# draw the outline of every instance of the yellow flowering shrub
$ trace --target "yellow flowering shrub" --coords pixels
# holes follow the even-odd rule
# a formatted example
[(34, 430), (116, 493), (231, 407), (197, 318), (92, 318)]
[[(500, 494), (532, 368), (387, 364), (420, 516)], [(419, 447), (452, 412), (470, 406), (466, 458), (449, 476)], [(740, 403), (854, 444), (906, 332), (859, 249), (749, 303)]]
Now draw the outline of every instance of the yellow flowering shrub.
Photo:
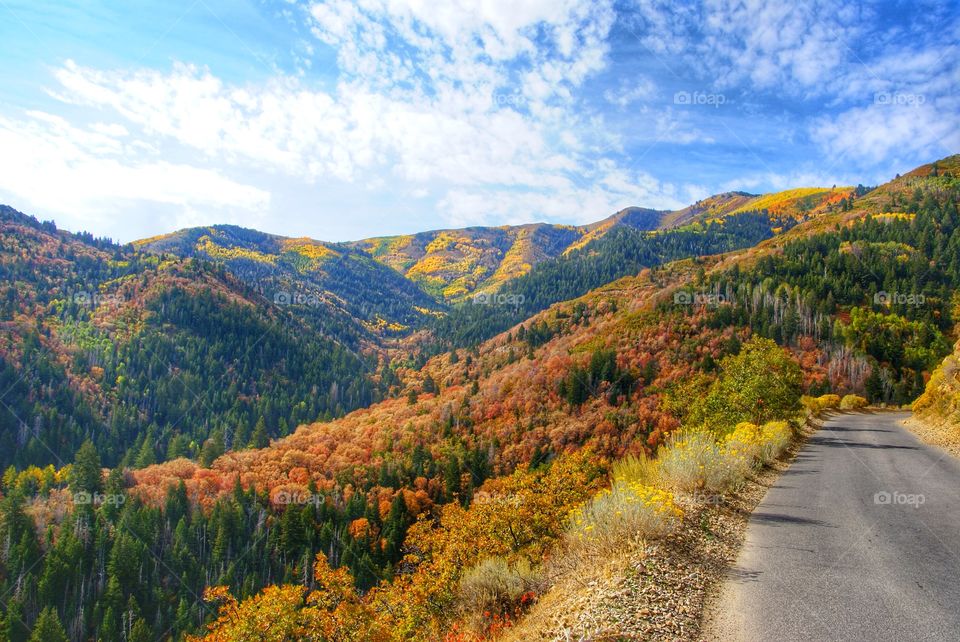
[(868, 401), (864, 398), (858, 395), (848, 394), (843, 397), (840, 404), (840, 408), (845, 410), (854, 409), (858, 409), (866, 407), (868, 405)]
[(841, 403), (841, 396), (834, 394), (827, 394), (817, 397), (813, 397), (805, 395), (801, 396), (801, 405), (812, 414), (818, 414), (824, 410), (839, 408)]
[(841, 401), (841, 397), (836, 394), (825, 394), (817, 398), (819, 403), (821, 404), (823, 408), (839, 408)]
[(730, 456), (724, 444), (718, 443), (709, 431), (685, 430), (675, 436), (666, 448), (662, 448), (658, 454), (659, 472), (666, 486), (676, 490), (690, 492), (703, 490), (714, 492), (721, 492), (731, 489), (742, 481), (743, 474), (742, 461), (738, 456)]
[(611, 488), (603, 490), (584, 505), (571, 513), (567, 540), (571, 547), (581, 553), (605, 555), (621, 549), (625, 543), (637, 539), (659, 537), (671, 531), (682, 513), (675, 503), (673, 494), (663, 489), (637, 482), (615, 481)]
[(760, 427), (750, 422), (742, 422), (737, 424), (733, 431), (724, 437), (722, 454), (730, 461), (730, 465), (738, 470), (743, 477), (760, 461), (763, 448), (763, 440)]

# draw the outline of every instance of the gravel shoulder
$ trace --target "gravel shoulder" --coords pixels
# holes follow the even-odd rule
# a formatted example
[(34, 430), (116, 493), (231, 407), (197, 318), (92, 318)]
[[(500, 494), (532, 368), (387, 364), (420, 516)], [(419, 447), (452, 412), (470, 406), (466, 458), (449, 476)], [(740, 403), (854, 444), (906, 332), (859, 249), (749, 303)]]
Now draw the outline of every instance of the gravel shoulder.
[(936, 446), (945, 450), (955, 457), (960, 458), (960, 426), (945, 422), (936, 422), (920, 418), (914, 415), (903, 422), (904, 427), (925, 443)]
[(675, 534), (665, 539), (635, 543), (614, 558), (592, 563), (581, 563), (575, 568), (561, 570), (551, 588), (518, 624), (504, 633), (504, 640), (702, 640), (705, 607), (719, 590), (725, 575), (740, 551), (750, 515), (769, 489), (787, 468), (815, 427), (809, 427), (782, 459), (759, 472), (734, 494), (718, 497), (699, 498), (697, 502), (680, 500), (684, 513), (682, 524)]

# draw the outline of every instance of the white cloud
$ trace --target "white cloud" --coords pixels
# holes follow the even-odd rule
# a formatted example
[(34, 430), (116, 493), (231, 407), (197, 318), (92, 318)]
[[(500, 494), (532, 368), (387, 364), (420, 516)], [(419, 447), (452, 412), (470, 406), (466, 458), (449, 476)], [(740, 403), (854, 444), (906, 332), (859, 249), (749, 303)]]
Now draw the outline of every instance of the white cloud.
[(923, 94), (888, 93), (879, 95), (873, 104), (848, 110), (834, 117), (821, 118), (813, 124), (812, 133), (826, 155), (878, 164), (890, 158), (913, 159), (924, 162), (960, 151), (960, 100), (954, 97), (941, 99), (928, 103)]
[[(876, 37), (877, 21), (868, 8), (858, 14), (838, 0), (815, 0), (798, 6), (773, 0), (705, 0), (699, 3), (637, 0), (635, 20), (616, 15), (613, 0), (453, 0), (439, 3), (425, 0), (310, 0), (307, 5), (284, 10), (291, 20), (306, 20), (297, 72), (255, 82), (230, 81), (201, 65), (177, 63), (166, 69), (97, 69), (67, 61), (54, 68), (53, 106), (0, 122), (0, 137), (26, 159), (33, 175), (7, 158), (0, 190), (42, 203), (48, 211), (104, 212), (121, 200), (156, 204), (191, 222), (207, 209), (249, 222), (270, 214), (270, 202), (303, 207), (297, 214), (338, 207), (406, 200), (424, 221), (431, 215), (474, 224), (552, 218), (574, 222), (592, 221), (626, 205), (677, 207), (704, 195), (696, 165), (706, 163), (698, 153), (675, 155), (676, 163), (650, 173), (628, 169), (671, 158), (658, 145), (716, 145), (721, 154), (750, 145), (758, 150), (705, 175), (724, 177), (758, 161), (768, 173), (739, 178), (739, 184), (776, 185), (805, 175), (780, 171), (817, 150), (832, 160), (852, 159), (854, 168), (872, 167), (902, 153), (935, 156), (957, 146), (957, 47), (937, 47), (937, 37), (917, 42), (914, 26), (888, 27), (881, 46), (863, 46), (863, 40)], [(726, 102), (721, 109), (674, 105), (669, 98), (676, 91), (723, 92)], [(876, 92), (922, 92), (928, 103), (911, 111), (872, 104)], [(621, 47), (611, 41), (615, 19), (637, 35), (644, 47)], [(55, 177), (66, 189), (49, 191), (37, 175)], [(320, 62), (333, 60), (337, 70), (322, 70)], [(266, 187), (281, 187), (272, 200)], [(284, 230), (277, 212), (273, 229)]]
[(860, 35), (868, 17), (866, 9), (858, 10), (838, 0), (814, 0), (802, 3), (789, 3), (778, 0), (710, 0), (681, 7), (669, 0), (636, 0), (637, 18), (637, 34), (643, 44), (670, 68), (676, 70), (682, 65), (698, 70), (702, 77), (718, 88), (736, 87), (745, 82), (757, 88), (780, 91), (791, 95), (818, 94), (833, 86), (835, 76), (849, 61), (852, 43)]
[(624, 108), (635, 102), (651, 98), (657, 95), (657, 88), (654, 82), (648, 77), (640, 76), (627, 81), (622, 81), (617, 89), (609, 89), (604, 92), (604, 97), (607, 101), (620, 107)]
[[(562, 2), (436, 4), (408, 0), (345, 2), (336, 0), (312, 6), (310, 14), (317, 37), (336, 47), (342, 78), (332, 91), (319, 90), (294, 77), (277, 77), (264, 84), (231, 85), (198, 66), (178, 64), (167, 73), (154, 70), (110, 71), (91, 69), (68, 61), (54, 73), (61, 86), (51, 92), (57, 99), (121, 117), (153, 141), (168, 140), (203, 153), (211, 161), (256, 168), (311, 181), (343, 180), (377, 190), (388, 176), (407, 185), (407, 192), (419, 194), (424, 187), (438, 185), (444, 190), (574, 193), (574, 200), (616, 201), (619, 194), (576, 196), (569, 175), (598, 177), (599, 184), (580, 189), (601, 193), (613, 189), (601, 181), (617, 169), (600, 164), (611, 140), (600, 122), (578, 113), (572, 90), (606, 64), (607, 37), (614, 15), (609, 5), (569, 0)], [(528, 207), (509, 215), (530, 217)]]
[(453, 189), (440, 202), (440, 209), (448, 225), (455, 227), (485, 224), (518, 224), (536, 221), (554, 221), (575, 224), (594, 222), (628, 206), (640, 205), (658, 209), (678, 209), (705, 195), (701, 186), (678, 187), (662, 182), (646, 172), (633, 172), (617, 168), (610, 163), (603, 163), (594, 175), (585, 178), (586, 187), (581, 187), (571, 181), (561, 182), (555, 189), (536, 191)]
[(198, 214), (197, 208), (219, 209), (221, 217), (241, 218), (250, 221), (258, 219), (269, 205), (270, 195), (265, 191), (238, 183), (213, 170), (163, 161), (142, 162), (129, 152), (134, 147), (123, 140), (127, 134), (122, 128), (96, 125), (87, 130), (72, 126), (60, 117), (41, 112), (30, 112), (23, 121), (0, 117), (0, 187), (0, 191), (13, 197), (13, 202), (24, 202), (46, 214), (52, 214), (62, 224), (73, 229), (88, 228), (94, 223), (122, 219), (124, 223), (112, 227), (128, 231), (150, 222), (131, 220), (159, 205), (165, 214), (181, 221), (193, 220)]
[(850, 185), (852, 181), (828, 170), (826, 171), (807, 171), (799, 170), (786, 173), (779, 173), (772, 171), (745, 174), (722, 184), (719, 192), (740, 191), (755, 193), (764, 193), (787, 190), (802, 187), (822, 187), (843, 186)]

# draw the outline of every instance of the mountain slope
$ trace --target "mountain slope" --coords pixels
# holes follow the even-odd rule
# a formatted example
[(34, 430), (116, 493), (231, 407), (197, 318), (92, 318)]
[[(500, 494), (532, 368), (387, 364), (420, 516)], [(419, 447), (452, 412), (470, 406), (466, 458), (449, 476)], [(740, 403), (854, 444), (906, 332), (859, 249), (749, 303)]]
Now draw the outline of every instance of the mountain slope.
[(376, 259), (397, 270), (443, 300), (461, 302), (474, 293), (501, 291), (508, 283), (529, 273), (535, 266), (583, 248), (616, 230), (651, 231), (673, 227), (678, 223), (688, 223), (694, 220), (693, 216), (681, 217), (678, 213), (634, 207), (629, 207), (595, 223), (579, 226), (541, 224), (495, 227), (476, 227), (453, 230), (439, 230), (410, 235), (366, 239), (352, 244), (367, 252)]
[(437, 303), (415, 285), (392, 270), (352, 247), (304, 238), (287, 238), (234, 226), (222, 225), (202, 228), (192, 228), (136, 242), (135, 246), (142, 251), (159, 254), (170, 253), (180, 257), (196, 257), (221, 263), (244, 283), (278, 304), (296, 306), (303, 315), (325, 332), (350, 345), (357, 346), (384, 336), (396, 335), (422, 323), (430, 314), (440, 311)]
[(405, 275), (442, 300), (461, 302), (474, 293), (491, 292), (506, 289), (515, 279), (525, 276), (540, 263), (568, 255), (601, 239), (612, 232), (623, 229), (645, 231), (674, 229), (695, 223), (715, 222), (747, 212), (766, 212), (774, 227), (786, 227), (795, 222), (820, 215), (854, 192), (853, 188), (802, 188), (764, 195), (732, 192), (712, 196), (681, 210), (667, 211), (628, 207), (601, 221), (581, 226), (538, 224), (490, 228), (483, 227), (425, 232), (417, 234), (367, 239), (352, 244)]
[[(435, 230), (415, 234), (373, 238), (337, 244), (304, 238), (292, 239), (231, 226), (194, 228), (135, 242), (138, 248), (155, 253), (170, 252), (182, 257), (197, 256), (222, 262), (234, 273), (261, 292), (294, 290), (318, 298), (325, 314), (357, 318), (366, 330), (396, 334), (418, 326), (444, 302), (461, 303), (474, 294), (500, 291), (539, 265), (566, 256), (620, 230), (649, 231), (675, 229), (692, 224), (717, 222), (742, 213), (765, 212), (776, 230), (827, 211), (853, 192), (852, 188), (803, 188), (763, 195), (733, 192), (716, 195), (675, 212), (629, 207), (593, 224), (578, 226), (544, 224)], [(403, 275), (419, 289), (363, 261), (365, 255)], [(436, 299), (432, 303), (424, 292)], [(383, 301), (392, 301), (385, 309)]]
[[(604, 262), (641, 243), (664, 243), (661, 260), (684, 239), (705, 241), (704, 231), (748, 226), (765, 233), (757, 246), (645, 268), (545, 309), (473, 347), (435, 355), (421, 368), (397, 362), (381, 375), (402, 393), (334, 420), (308, 423), (263, 449), (233, 449), (205, 465), (184, 458), (110, 477), (111, 489), (126, 500), (121, 508), (101, 503), (95, 520), (83, 521), (94, 507), (73, 503), (62, 482), (25, 472), (6, 478), (7, 488), (44, 488), (29, 511), (59, 532), (33, 579), (48, 594), (62, 595), (63, 608), (83, 636), (95, 638), (100, 622), (119, 621), (118, 610), (131, 595), (144, 619), (157, 631), (200, 632), (209, 612), (197, 594), (233, 607), (228, 591), (239, 598), (259, 594), (236, 612), (265, 627), (301, 613), (306, 586), (322, 587), (325, 600), (310, 628), (348, 624), (352, 632), (377, 621), (396, 639), (488, 636), (503, 628), (504, 617), (521, 617), (549, 579), (538, 575), (546, 559), (554, 559), (571, 511), (607, 482), (608, 462), (625, 454), (653, 454), (677, 428), (704, 427), (720, 435), (771, 406), (762, 396), (738, 407), (742, 380), (724, 370), (749, 338), (761, 335), (769, 353), (802, 369), (798, 383), (807, 394), (857, 392), (887, 403), (909, 398), (950, 347), (945, 338), (952, 324), (949, 296), (959, 285), (960, 185), (952, 174), (956, 159), (944, 159), (937, 176), (919, 173), (823, 207), (817, 216), (803, 216), (774, 235), (769, 211), (687, 223), (677, 230), (648, 233), (620, 228), (573, 252), (581, 278), (605, 276)], [(488, 612), (472, 607), (463, 586), (511, 577), (521, 571), (522, 589), (498, 600)], [(30, 567), (30, 532), (17, 526), (27, 519), (8, 518), (14, 558)], [(881, 291), (909, 293), (916, 286), (927, 297), (922, 307), (877, 295)], [(59, 561), (70, 558), (71, 546), (85, 551), (90, 563), (75, 568)], [(74, 535), (74, 523), (104, 529), (92, 537)], [(4, 510), (17, 517), (16, 492)], [(496, 318), (502, 307), (476, 306)], [(139, 541), (158, 542), (156, 549), (137, 549)], [(736, 387), (716, 387), (726, 376)], [(104, 618), (89, 615), (103, 604)]]
[(933, 422), (944, 425), (952, 429), (953, 437), (949, 442), (954, 443), (960, 440), (957, 433), (960, 428), (960, 341), (954, 347), (953, 353), (945, 357), (943, 361), (934, 372), (927, 383), (924, 393), (913, 403), (913, 410), (918, 416)]
[[(787, 234), (771, 238), (756, 248), (670, 264), (611, 282), (576, 299), (559, 303), (473, 349), (435, 356), (422, 369), (397, 372), (408, 393), (332, 421), (304, 426), (267, 449), (227, 453), (208, 470), (179, 462), (138, 472), (136, 492), (147, 498), (160, 497), (159, 489), (182, 480), (190, 496), (208, 506), (227, 496), (234, 481), (267, 492), (279, 509), (289, 497), (311, 496), (313, 487), (324, 496), (338, 497), (344, 489), (363, 494), (369, 506), (382, 508), (364, 513), (364, 527), (383, 534), (389, 496), (415, 493), (408, 506), (426, 506), (470, 498), (479, 487), (493, 493), (498, 482), (486, 482), (525, 465), (541, 465), (563, 454), (586, 449), (599, 459), (655, 450), (676, 427), (700, 421), (698, 413), (722, 356), (734, 354), (751, 334), (775, 338), (803, 365), (803, 388), (813, 394), (831, 391), (885, 395), (909, 394), (915, 374), (929, 372), (940, 357), (937, 338), (944, 309), (938, 293), (924, 312), (896, 309), (893, 315), (873, 299), (875, 291), (920, 275), (923, 266), (883, 254), (863, 255), (873, 265), (894, 270), (869, 289), (863, 285), (861, 264), (842, 244), (914, 243), (940, 228), (931, 254), (960, 240), (954, 212), (960, 197), (957, 186), (925, 182), (920, 190), (937, 194), (925, 205), (921, 197), (912, 223), (898, 219), (883, 223), (875, 218), (875, 200), (851, 204), (855, 225), (822, 233), (818, 219), (803, 220)], [(948, 270), (931, 274), (931, 287), (957, 288), (960, 275)], [(369, 569), (353, 555), (346, 564), (356, 576), (369, 578)], [(365, 540), (347, 537), (329, 551), (343, 551)], [(891, 345), (907, 346), (906, 355), (884, 352)], [(912, 346), (927, 346), (928, 352), (908, 353)], [(889, 383), (872, 390), (871, 378)], [(819, 267), (798, 269), (797, 260)], [(848, 216), (851, 212), (836, 210), (828, 216)], [(889, 336), (890, 344), (870, 340)], [(880, 194), (898, 191), (895, 183)], [(833, 295), (818, 292), (826, 284)]]
[[(277, 306), (221, 269), (192, 259), (161, 258), (80, 235), (69, 234), (6, 207), (0, 210), (0, 274), (3, 278), (1, 317), (5, 330), (0, 346), (0, 387), (4, 409), (0, 416), (0, 464), (68, 463), (85, 438), (92, 438), (107, 464), (144, 465), (173, 456), (198, 456), (208, 438), (213, 438), (206, 456), (212, 458), (226, 446), (265, 443), (268, 435), (283, 434), (299, 423), (369, 404), (377, 397), (376, 386), (366, 378), (376, 363), (322, 334), (292, 306)], [(253, 436), (260, 422), (264, 435)]]

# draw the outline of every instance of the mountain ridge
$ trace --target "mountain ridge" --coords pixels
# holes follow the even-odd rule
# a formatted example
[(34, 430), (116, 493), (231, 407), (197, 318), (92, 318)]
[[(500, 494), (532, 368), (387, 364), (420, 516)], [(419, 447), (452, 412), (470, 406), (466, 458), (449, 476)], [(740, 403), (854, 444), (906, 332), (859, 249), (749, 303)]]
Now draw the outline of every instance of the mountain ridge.
[(225, 225), (189, 228), (137, 241), (133, 244), (144, 251), (159, 252), (169, 251), (185, 255), (203, 254), (212, 259), (229, 259), (252, 249), (242, 235), (257, 235), (274, 246), (274, 253), (256, 253), (245, 258), (271, 263), (287, 248), (296, 245), (329, 255), (359, 249), (379, 263), (399, 272), (440, 303), (460, 303), (475, 294), (494, 292), (516, 278), (526, 274), (540, 262), (571, 254), (621, 227), (650, 232), (674, 229), (700, 222), (721, 221), (730, 216), (755, 211), (768, 211), (772, 217), (795, 221), (821, 213), (853, 193), (854, 187), (828, 188), (798, 188), (765, 194), (753, 194), (741, 191), (725, 192), (708, 197), (679, 210), (661, 210), (632, 206), (624, 208), (605, 218), (583, 225), (570, 225), (536, 222), (514, 225), (434, 229), (411, 234), (389, 235), (336, 243), (306, 238), (297, 239)]

